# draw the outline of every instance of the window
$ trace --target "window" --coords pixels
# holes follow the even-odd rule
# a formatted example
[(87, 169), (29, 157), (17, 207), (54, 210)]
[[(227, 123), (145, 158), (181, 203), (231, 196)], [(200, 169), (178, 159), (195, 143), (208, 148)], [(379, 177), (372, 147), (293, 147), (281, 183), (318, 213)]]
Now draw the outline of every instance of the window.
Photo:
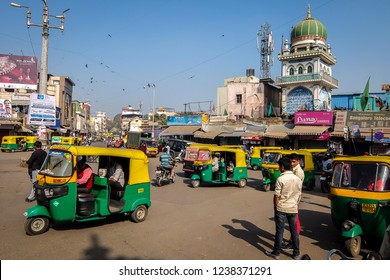
[(241, 104), (242, 102), (242, 94), (237, 94), (236, 97), (236, 102), (237, 104)]
[(308, 73), (312, 73), (313, 71), (313, 69), (311, 65), (309, 65), (307, 69), (307, 70)]
[(300, 67), (298, 69), (298, 74), (303, 74), (303, 69), (304, 68)]
[(294, 74), (294, 69), (292, 68), (290, 68), (289, 73), (290, 76), (293, 76)]

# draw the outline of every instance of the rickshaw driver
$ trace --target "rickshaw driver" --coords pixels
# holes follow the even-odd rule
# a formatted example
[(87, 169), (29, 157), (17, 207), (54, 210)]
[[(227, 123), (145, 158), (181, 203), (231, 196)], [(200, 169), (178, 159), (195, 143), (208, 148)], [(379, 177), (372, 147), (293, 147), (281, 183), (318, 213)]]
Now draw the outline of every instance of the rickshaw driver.
[(89, 193), (91, 190), (93, 186), (93, 171), (91, 167), (86, 163), (86, 156), (78, 156), (77, 159), (76, 167), (77, 171), (77, 192), (80, 193)]

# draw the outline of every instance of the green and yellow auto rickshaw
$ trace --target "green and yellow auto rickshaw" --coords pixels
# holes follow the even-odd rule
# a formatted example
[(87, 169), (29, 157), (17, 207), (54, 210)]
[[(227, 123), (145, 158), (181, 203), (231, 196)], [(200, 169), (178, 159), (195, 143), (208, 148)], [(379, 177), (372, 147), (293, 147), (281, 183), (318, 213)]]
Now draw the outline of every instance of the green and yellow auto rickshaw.
[[(199, 147), (197, 159), (194, 162), (194, 172), (191, 178), (191, 185), (195, 188), (201, 185), (225, 185), (231, 183), (237, 183), (240, 188), (245, 187), (248, 179), (246, 160), (246, 153), (240, 149), (229, 148), (225, 148), (217, 146), (210, 146), (208, 147)], [(212, 167), (213, 157), (218, 157), (218, 170), (213, 173)], [(228, 167), (230, 162), (232, 164), (233, 168)]]
[[(25, 230), (28, 235), (35, 235), (43, 233), (48, 230), (49, 225), (61, 222), (83, 222), (103, 219), (111, 215), (118, 214), (129, 215), (134, 222), (141, 222), (145, 220), (151, 203), (150, 198), (150, 181), (148, 169), (148, 158), (141, 150), (94, 147), (53, 145), (48, 152), (47, 156), (37, 177), (37, 182), (34, 187), (38, 204), (28, 209), (24, 214), (27, 219), (25, 223)], [(97, 158), (97, 162), (88, 164), (93, 168), (93, 185), (90, 193), (78, 193), (76, 162), (80, 156)], [(114, 161), (121, 164), (123, 171), (123, 191), (111, 191), (108, 181), (108, 167)]]
[(249, 163), (250, 167), (254, 170), (258, 170), (261, 169), (263, 161), (264, 151), (272, 149), (273, 150), (283, 149), (283, 147), (279, 147), (263, 146), (255, 146), (253, 149), (252, 153), (250, 156)]
[(300, 158), (300, 164), (304, 172), (305, 176), (303, 184), (307, 190), (313, 190), (315, 186), (315, 176), (313, 159), (312, 155), (309, 151), (303, 150), (284, 150), (280, 149), (278, 150), (265, 150), (264, 153), (262, 167), (262, 174), (263, 180), (262, 185), (264, 191), (268, 191), (274, 189), (276, 181), (280, 175), (281, 171), (280, 173), (278, 162), (280, 158), (291, 155), (292, 153), (296, 153)]
[(312, 154), (313, 158), (314, 166), (315, 173), (318, 174), (322, 171), (322, 160), (325, 155), (328, 151), (328, 149), (320, 148), (314, 149), (316, 148), (310, 148), (308, 149), (304, 148), (299, 150), (304, 150), (308, 151)]
[(1, 151), (4, 152), (5, 152), (26, 151), (27, 147), (26, 142), (26, 136), (17, 136), (13, 135), (15, 136), (3, 136), (1, 146)]
[(146, 146), (146, 153), (148, 157), (156, 157), (158, 154), (158, 142), (156, 140), (148, 139), (146, 140), (142, 140), (145, 142)]
[(71, 146), (74, 145), (79, 145), (78, 137), (73, 137), (69, 136), (67, 137), (63, 136), (61, 140), (61, 145)]
[(375, 247), (379, 247), (384, 235), (386, 229), (390, 222), (390, 155), (379, 155), (377, 156), (336, 156), (333, 160), (333, 175), (329, 197), (331, 204), (331, 213), (332, 221), (337, 230), (341, 232), (347, 252), (350, 256), (355, 257), (359, 255), (362, 245), (365, 244)]
[(26, 150), (34, 150), (34, 145), (37, 140), (37, 136), (26, 136)]

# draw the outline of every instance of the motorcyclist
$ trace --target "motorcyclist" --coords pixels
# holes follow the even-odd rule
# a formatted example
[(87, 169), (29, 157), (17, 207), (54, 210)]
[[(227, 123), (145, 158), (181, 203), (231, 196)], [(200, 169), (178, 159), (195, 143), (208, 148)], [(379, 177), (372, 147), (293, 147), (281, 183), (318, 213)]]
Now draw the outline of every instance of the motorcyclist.
[(331, 173), (332, 173), (332, 165), (333, 157), (331, 153), (326, 153), (322, 161), (322, 171), (328, 174)]
[(174, 160), (168, 152), (168, 150), (165, 146), (162, 151), (163, 151), (160, 156), (160, 158), (161, 166), (170, 172), (170, 177), (172, 178), (173, 173), (174, 161)]

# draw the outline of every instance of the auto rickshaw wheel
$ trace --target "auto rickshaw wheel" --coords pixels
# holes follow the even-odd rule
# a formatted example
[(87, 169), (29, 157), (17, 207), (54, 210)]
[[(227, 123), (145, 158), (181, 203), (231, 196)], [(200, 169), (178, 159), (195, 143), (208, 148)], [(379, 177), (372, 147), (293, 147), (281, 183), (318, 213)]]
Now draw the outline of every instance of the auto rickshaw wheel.
[(259, 166), (257, 165), (253, 165), (252, 168), (254, 171), (258, 170), (259, 168)]
[(191, 183), (193, 188), (196, 188), (200, 186), (200, 180), (192, 180)]
[(309, 181), (306, 186), (307, 190), (310, 191), (314, 190), (315, 186), (315, 181)]
[(239, 178), (238, 185), (240, 188), (244, 188), (246, 185), (246, 181), (247, 183), (246, 179), (242, 178), (240, 180)]
[(347, 251), (350, 256), (355, 257), (359, 256), (359, 255), (361, 248), (361, 236), (355, 236), (357, 237), (350, 238), (345, 240), (344, 244)]
[(268, 184), (263, 185), (264, 191), (266, 192), (270, 191), (271, 187), (271, 186), (268, 182)]
[(47, 231), (49, 227), (49, 219), (46, 217), (38, 216), (36, 217), (28, 218), (25, 223), (24, 228), (25, 226), (25, 232), (29, 235), (38, 235), (43, 233)]
[(146, 219), (148, 212), (148, 210), (146, 206), (144, 205), (139, 205), (131, 214), (131, 219), (136, 223), (138, 223), (144, 221)]

